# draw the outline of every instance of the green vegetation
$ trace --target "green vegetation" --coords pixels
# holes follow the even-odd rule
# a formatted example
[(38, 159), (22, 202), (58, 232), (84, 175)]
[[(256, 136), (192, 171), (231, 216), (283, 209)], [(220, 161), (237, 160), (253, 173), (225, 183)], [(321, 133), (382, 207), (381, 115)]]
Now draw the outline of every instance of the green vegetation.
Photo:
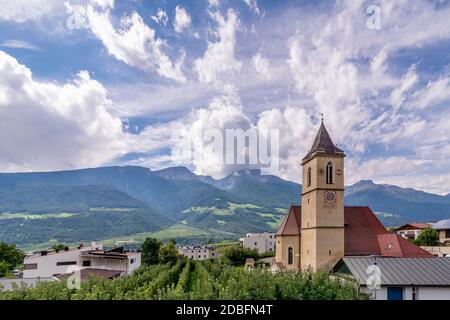
[(68, 218), (78, 215), (75, 213), (69, 213), (65, 212), (61, 213), (36, 214), (32, 214), (27, 212), (23, 213), (12, 213), (6, 212), (0, 214), (0, 220), (13, 219), (37, 220), (38, 220), (54, 218), (62, 219), (63, 218)]
[(21, 265), (25, 256), (23, 252), (17, 249), (15, 245), (11, 245), (1, 242), (0, 243), (0, 277), (8, 276), (17, 266)]
[(200, 214), (209, 213), (220, 216), (227, 216), (236, 214), (236, 211), (240, 209), (259, 209), (262, 207), (252, 204), (242, 204), (231, 202), (227, 202), (227, 204), (225, 208), (210, 207), (194, 206), (182, 211), (182, 213), (187, 213), (185, 214), (193, 213)]
[(437, 230), (430, 228), (425, 228), (414, 241), (415, 244), (421, 246), (432, 246), (436, 245), (439, 239), (439, 235)]
[(66, 288), (66, 282), (42, 282), (31, 288), (19, 287), (12, 291), (6, 292), (0, 292), (0, 300), (27, 300), (31, 299), (48, 300), (111, 300), (124, 299), (128, 300), (143, 299), (189, 299), (193, 300), (202, 299), (243, 299), (247, 300), (266, 299), (270, 300), (283, 299), (318, 300), (351, 299), (366, 299), (365, 295), (359, 294), (355, 284), (351, 281), (321, 273), (316, 274), (296, 272), (283, 272), (273, 273), (266, 269), (258, 268), (248, 271), (243, 268), (230, 266), (219, 261), (208, 261), (200, 262), (181, 259), (172, 264), (145, 265), (136, 271), (133, 275), (113, 280), (107, 280), (99, 278), (92, 278), (82, 283), (80, 290)]
[(146, 232), (133, 234), (125, 236), (121, 236), (108, 239), (101, 241), (106, 245), (111, 245), (117, 242), (142, 243), (145, 239), (149, 237), (154, 238), (161, 240), (165, 240), (181, 238), (198, 237), (205, 237), (211, 235), (199, 229), (189, 226), (185, 224), (180, 223), (171, 226), (167, 228), (154, 232)]
[(161, 241), (158, 240), (153, 238), (146, 238), (142, 244), (141, 247), (141, 259), (143, 264), (150, 265), (158, 264), (159, 262), (160, 249), (162, 245)]

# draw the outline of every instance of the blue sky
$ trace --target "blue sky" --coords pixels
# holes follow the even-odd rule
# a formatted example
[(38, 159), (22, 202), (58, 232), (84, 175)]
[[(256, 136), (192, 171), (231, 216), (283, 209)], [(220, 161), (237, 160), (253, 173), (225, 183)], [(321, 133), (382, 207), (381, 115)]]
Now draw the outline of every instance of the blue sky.
[[(7, 172), (69, 169), (107, 165), (141, 165), (156, 169), (178, 164), (171, 153), (179, 144), (173, 133), (196, 134), (200, 128), (280, 130), (280, 177), (298, 182), (300, 161), (308, 151), (320, 122), (319, 113), (324, 113), (326, 125), (336, 143), (346, 151), (346, 181), (351, 184), (363, 178), (444, 194), (450, 193), (450, 114), (450, 2), (445, 0), (425, 1), (288, 1), (232, 0), (167, 1), (59, 0), (0, 0), (0, 113), (3, 123), (0, 129), (0, 171)], [(213, 154), (203, 160), (185, 164), (196, 173), (221, 177), (242, 166), (219, 164)], [(374, 17), (371, 5), (380, 11)]]

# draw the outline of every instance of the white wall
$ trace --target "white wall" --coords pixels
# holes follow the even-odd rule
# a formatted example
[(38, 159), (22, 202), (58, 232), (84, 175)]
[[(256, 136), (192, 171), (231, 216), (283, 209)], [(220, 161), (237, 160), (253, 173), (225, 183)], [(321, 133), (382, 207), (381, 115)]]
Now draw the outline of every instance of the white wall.
[[(425, 287), (421, 286), (416, 288), (416, 300), (450, 300), (450, 286), (446, 287), (435, 287), (431, 286)], [(372, 299), (381, 300), (387, 300), (387, 287), (382, 287), (378, 290), (369, 290), (365, 287), (361, 287), (361, 292), (366, 293), (371, 295)], [(404, 290), (403, 295), (404, 300), (412, 300), (412, 286), (403, 286)]]
[(80, 263), (79, 250), (71, 250), (69, 251), (64, 251), (57, 253), (50, 253), (46, 255), (42, 256), (27, 256), (24, 260), (24, 264), (38, 264), (37, 269), (23, 271), (23, 278), (51, 277), (54, 275), (67, 273), (67, 269), (72, 266), (57, 266), (57, 262), (70, 261), (75, 261), (78, 266)]
[[(24, 260), (24, 264), (37, 264), (37, 269), (28, 270), (24, 270), (23, 274), (23, 278), (51, 277), (53, 276), (72, 272), (74, 267), (83, 268), (93, 268), (124, 271), (123, 272), (130, 274), (141, 265), (141, 253), (127, 253), (128, 259), (110, 259), (99, 256), (82, 256), (80, 252), (92, 250), (91, 246), (80, 249), (72, 249), (68, 251), (52, 252), (44, 256), (40, 255), (27, 256)], [(56, 266), (58, 262), (63, 262), (65, 261), (76, 261), (75, 265)], [(91, 261), (90, 266), (83, 267), (83, 261), (87, 260)], [(98, 250), (102, 248), (102, 245), (95, 245), (94, 248)], [(135, 262), (132, 264), (130, 259), (135, 259)]]
[(214, 259), (218, 258), (218, 254), (216, 250), (214, 248), (208, 247), (183, 247), (178, 250), (180, 254), (193, 260), (201, 260)]
[(263, 233), (249, 233), (244, 237), (240, 239), (241, 243), (244, 248), (257, 249), (258, 253), (273, 252), (275, 251), (275, 233), (270, 233), (265, 232)]

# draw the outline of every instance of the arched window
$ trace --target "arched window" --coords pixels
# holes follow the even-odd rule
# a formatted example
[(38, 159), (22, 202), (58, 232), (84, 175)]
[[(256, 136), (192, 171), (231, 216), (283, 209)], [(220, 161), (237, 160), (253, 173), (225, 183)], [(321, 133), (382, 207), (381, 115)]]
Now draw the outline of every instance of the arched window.
[(329, 161), (326, 166), (326, 184), (332, 184), (334, 183), (333, 178), (333, 163), (330, 161)]
[(288, 264), (291, 265), (293, 264), (293, 249), (294, 248), (290, 247), (288, 249)]
[(310, 187), (312, 182), (312, 175), (310, 166), (307, 171), (307, 187)]

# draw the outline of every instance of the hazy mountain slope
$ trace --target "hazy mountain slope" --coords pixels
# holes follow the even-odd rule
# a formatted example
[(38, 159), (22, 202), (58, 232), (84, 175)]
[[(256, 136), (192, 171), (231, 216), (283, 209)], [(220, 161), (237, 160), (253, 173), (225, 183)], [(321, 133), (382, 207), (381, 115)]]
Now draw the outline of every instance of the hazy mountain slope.
[[(62, 241), (99, 240), (128, 234), (147, 233), (161, 230), (161, 234), (175, 235), (171, 232), (163, 232), (172, 224), (185, 226), (183, 237), (187, 237), (187, 230), (199, 230), (208, 236), (220, 238), (236, 238), (247, 232), (276, 230), (291, 203), (300, 203), (301, 185), (272, 176), (260, 175), (258, 170), (242, 170), (218, 180), (205, 176), (198, 176), (183, 167), (169, 168), (153, 172), (149, 169), (138, 167), (107, 167), (81, 170), (39, 173), (0, 174), (0, 241), (23, 243), (36, 243), (55, 239)], [(361, 181), (346, 188), (345, 205), (368, 205), (387, 226), (416, 221), (432, 221), (450, 217), (450, 196), (441, 196), (411, 189), (365, 181)]]

